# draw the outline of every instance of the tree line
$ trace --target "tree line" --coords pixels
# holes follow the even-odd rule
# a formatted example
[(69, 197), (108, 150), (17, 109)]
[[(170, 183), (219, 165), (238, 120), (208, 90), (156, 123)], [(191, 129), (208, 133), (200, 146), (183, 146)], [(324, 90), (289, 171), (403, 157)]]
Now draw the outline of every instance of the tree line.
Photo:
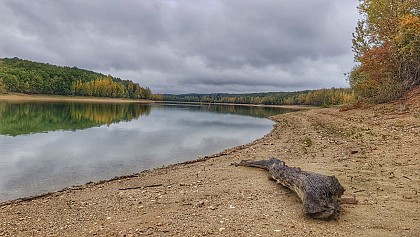
[(333, 88), (329, 89), (310, 90), (293, 92), (275, 92), (261, 93), (239, 94), (218, 93), (212, 94), (185, 94), (177, 95), (167, 94), (161, 95), (163, 100), (168, 101), (196, 102), (209, 103), (222, 103), (245, 104), (279, 105), (304, 105), (327, 106), (352, 103), (354, 100), (354, 95), (351, 89), (347, 88)]
[(353, 36), (353, 48), (356, 65), (351, 72), (349, 76), (349, 81), (357, 96), (358, 100), (376, 103), (386, 102), (401, 96), (407, 91), (420, 84), (420, 4), (419, 0), (359, 0), (359, 4), (358, 8), (361, 16)]
[(145, 88), (129, 80), (125, 80), (109, 75), (107, 76), (103, 74), (74, 67), (64, 67), (24, 60), (17, 58), (4, 58), (0, 60), (0, 93), (13, 92), (32, 94), (76, 95), (85, 96), (91, 96), (121, 98), (144, 99), (149, 99), (153, 96), (151, 90), (147, 87)]

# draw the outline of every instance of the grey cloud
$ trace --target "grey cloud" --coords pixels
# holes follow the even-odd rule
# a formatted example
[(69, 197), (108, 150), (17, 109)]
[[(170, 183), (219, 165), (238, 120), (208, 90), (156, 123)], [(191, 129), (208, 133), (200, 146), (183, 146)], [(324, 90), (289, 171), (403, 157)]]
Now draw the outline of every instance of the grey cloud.
[[(0, 57), (18, 57), (61, 65), (74, 66), (112, 74), (119, 77), (132, 80), (149, 87), (155, 92), (170, 93), (193, 92), (249, 92), (259, 90), (269, 91), (292, 90), (346, 85), (341, 73), (350, 71), (352, 62), (351, 43), (351, 34), (356, 23), (357, 14), (355, 2), (344, 0), (285, 1), (271, 0), (257, 0), (253, 1), (231, 0), (208, 1), (204, 0), (164, 0), (144, 1), (126, 0), (122, 1), (98, 0), (85, 1), (77, 0), (50, 1), (44, 0), (27, 1), (19, 0), (5, 0), (0, 3)], [(311, 69), (316, 66), (316, 73)]]

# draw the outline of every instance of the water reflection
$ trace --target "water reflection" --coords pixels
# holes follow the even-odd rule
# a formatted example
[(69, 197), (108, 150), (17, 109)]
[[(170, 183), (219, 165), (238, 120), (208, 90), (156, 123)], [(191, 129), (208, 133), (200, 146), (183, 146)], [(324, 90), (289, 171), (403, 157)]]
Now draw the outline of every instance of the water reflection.
[[(39, 194), (60, 189), (69, 186), (139, 172), (146, 169), (193, 159), (219, 152), (225, 149), (250, 142), (266, 134), (272, 129), (273, 121), (238, 114), (250, 114), (248, 108), (240, 109), (198, 106), (148, 105), (132, 104), (100, 104), (30, 103), (28, 104), (1, 104), (0, 109), (1, 133), (6, 135), (0, 135), (0, 201)], [(30, 134), (23, 136), (19, 134)]]
[(130, 121), (139, 117), (150, 113), (150, 106), (146, 105), (129, 103), (129, 104), (79, 103), (0, 103), (0, 134), (14, 136), (26, 134), (62, 130), (77, 130), (104, 125), (108, 125), (123, 121)]
[(210, 104), (202, 104), (204, 105), (196, 104), (183, 104), (177, 103), (173, 104), (167, 103), (163, 103), (162, 106), (174, 106), (178, 107), (182, 106), (189, 107), (188, 109), (192, 111), (206, 111), (215, 113), (232, 114), (239, 115), (256, 117), (263, 118), (267, 118), (274, 115), (291, 112), (296, 111), (296, 110), (277, 107), (252, 106), (244, 105), (232, 105)]

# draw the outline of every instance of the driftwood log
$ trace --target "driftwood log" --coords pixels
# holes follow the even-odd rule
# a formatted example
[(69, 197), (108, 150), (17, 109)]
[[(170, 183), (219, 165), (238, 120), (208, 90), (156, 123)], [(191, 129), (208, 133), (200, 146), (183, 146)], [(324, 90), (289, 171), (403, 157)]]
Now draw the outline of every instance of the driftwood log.
[(340, 211), (340, 206), (339, 199), (345, 190), (338, 180), (335, 176), (328, 176), (316, 173), (301, 170), (301, 168), (289, 167), (282, 161), (276, 158), (272, 158), (268, 160), (254, 161), (242, 161), (235, 165), (239, 166), (256, 167), (268, 170), (270, 179), (272, 179), (297, 193), (303, 203), (303, 212), (307, 215), (313, 218), (327, 220), (336, 219)]

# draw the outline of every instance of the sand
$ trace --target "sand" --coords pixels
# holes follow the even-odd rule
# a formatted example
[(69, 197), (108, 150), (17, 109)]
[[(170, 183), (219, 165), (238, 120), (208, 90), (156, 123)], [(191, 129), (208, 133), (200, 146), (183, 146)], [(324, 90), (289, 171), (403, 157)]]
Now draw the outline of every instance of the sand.
[[(252, 143), (227, 150), (215, 155), (192, 162), (145, 171), (135, 175), (97, 183), (92, 183), (79, 187), (71, 187), (66, 190), (27, 200), (19, 200), (0, 204), (0, 236), (382, 236), (420, 236), (420, 87), (403, 99), (386, 105), (379, 105), (365, 109), (356, 109), (340, 112), (339, 108), (316, 109), (279, 115), (271, 118), (277, 123), (271, 133)], [(329, 175), (335, 175), (346, 190), (345, 194), (357, 196), (358, 204), (342, 204), (342, 211), (337, 221), (323, 221), (310, 219), (303, 214), (300, 199), (291, 191), (268, 179), (265, 171), (253, 168), (232, 166), (233, 161), (267, 159), (271, 157), (277, 157), (285, 161), (287, 165)]]

